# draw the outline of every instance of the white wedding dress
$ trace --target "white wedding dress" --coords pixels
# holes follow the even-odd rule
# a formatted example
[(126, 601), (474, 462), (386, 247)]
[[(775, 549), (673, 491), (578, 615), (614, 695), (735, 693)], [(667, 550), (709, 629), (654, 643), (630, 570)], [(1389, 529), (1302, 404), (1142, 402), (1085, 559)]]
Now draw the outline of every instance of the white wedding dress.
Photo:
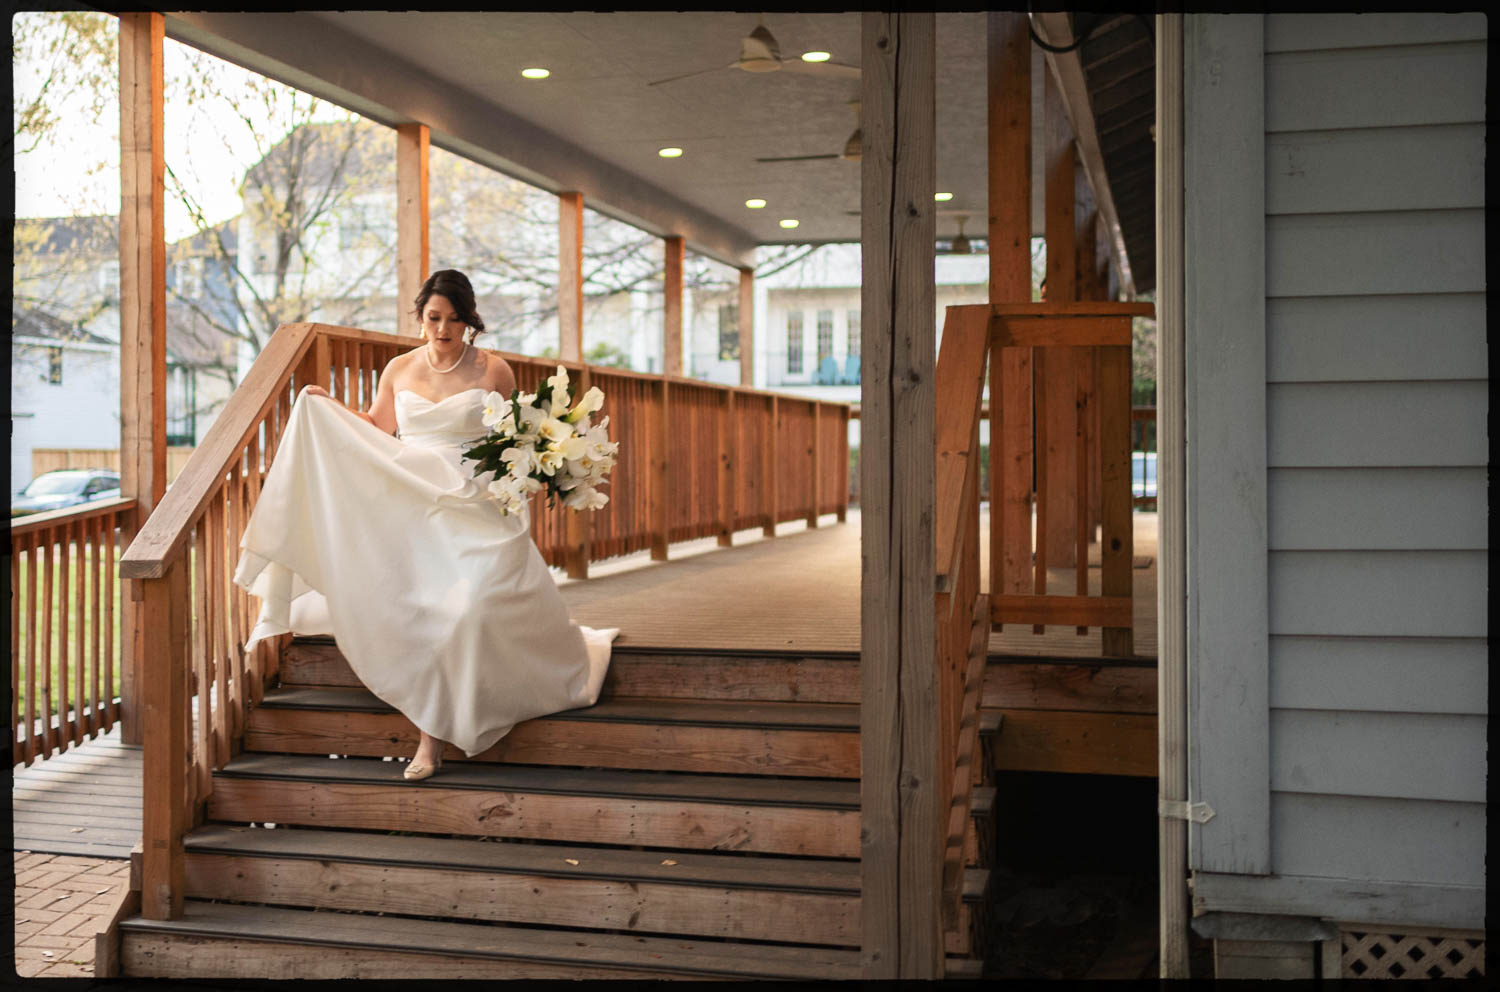
[(263, 601), (260, 616), (247, 644), (281, 633), (332, 634), (351, 668), (369, 690), (404, 714), (421, 730), (474, 756), (490, 747), (520, 721), (597, 702), (617, 629), (596, 630), (571, 623), (564, 602), (529, 532), (529, 514), (503, 515), (459, 447), (488, 432), (481, 422), (483, 390), (471, 389), (435, 402), (407, 389), (395, 393), (399, 439), (380, 430), (328, 397), (299, 395), (241, 542), (243, 553), (233, 580)]

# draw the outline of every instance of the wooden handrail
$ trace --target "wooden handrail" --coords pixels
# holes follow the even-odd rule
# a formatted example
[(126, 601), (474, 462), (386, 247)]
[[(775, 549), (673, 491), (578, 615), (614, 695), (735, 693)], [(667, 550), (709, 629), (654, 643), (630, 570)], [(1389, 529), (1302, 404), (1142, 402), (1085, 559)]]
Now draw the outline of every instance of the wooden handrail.
[(968, 490), (969, 474), (979, 472), (977, 430), (989, 340), (989, 315), (980, 307), (949, 307), (947, 312), (936, 374), (938, 405), (936, 428), (937, 453), (936, 472), (936, 543), (937, 591), (950, 592), (959, 568), (962, 546), (963, 496)]
[(12, 518), (10, 532), (12, 539), (55, 528), (59, 524), (71, 523), (108, 515), (136, 508), (135, 498), (118, 497), (109, 499), (92, 501), (84, 504)]
[[(165, 574), (166, 563), (179, 553), (192, 527), (205, 508), (220, 479), (241, 454), (252, 433), (277, 400), (276, 385), (285, 380), (305, 357), (318, 331), (356, 340), (393, 341), (393, 336), (365, 330), (312, 323), (294, 323), (279, 327), (223, 410), (120, 561), (120, 576), (127, 579), (160, 578)], [(415, 345), (419, 339), (394, 338)]]

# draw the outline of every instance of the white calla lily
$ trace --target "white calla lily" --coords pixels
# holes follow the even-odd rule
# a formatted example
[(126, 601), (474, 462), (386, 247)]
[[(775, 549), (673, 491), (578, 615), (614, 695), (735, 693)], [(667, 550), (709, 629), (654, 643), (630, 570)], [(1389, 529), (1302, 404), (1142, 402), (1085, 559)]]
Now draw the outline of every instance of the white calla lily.
[(577, 423), (602, 407), (604, 399), (604, 393), (596, 386), (591, 386), (579, 400), (576, 406), (568, 414), (566, 419), (571, 423)]
[(572, 426), (566, 422), (555, 417), (546, 417), (538, 424), (538, 430), (541, 436), (552, 442), (560, 443), (572, 437), (574, 432)]

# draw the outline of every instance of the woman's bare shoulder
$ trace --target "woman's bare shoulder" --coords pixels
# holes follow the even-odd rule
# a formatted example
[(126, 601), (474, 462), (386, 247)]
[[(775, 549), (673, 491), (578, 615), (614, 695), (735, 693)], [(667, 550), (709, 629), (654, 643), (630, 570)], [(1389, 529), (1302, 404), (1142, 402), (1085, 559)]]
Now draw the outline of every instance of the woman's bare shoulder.
[(489, 349), (479, 349), (485, 361), (484, 372), (484, 381), (487, 389), (505, 391), (514, 387), (515, 381), (514, 371), (504, 357), (496, 352)]
[(393, 386), (402, 379), (411, 366), (411, 361), (416, 349), (397, 355), (387, 362), (381, 374), (381, 380), (390, 382)]

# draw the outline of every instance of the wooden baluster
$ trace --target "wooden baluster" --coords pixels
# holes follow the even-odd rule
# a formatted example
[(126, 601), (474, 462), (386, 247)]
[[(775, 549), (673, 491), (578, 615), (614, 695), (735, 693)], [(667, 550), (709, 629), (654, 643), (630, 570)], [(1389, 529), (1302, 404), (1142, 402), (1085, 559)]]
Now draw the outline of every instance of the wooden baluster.
[(114, 623), (114, 579), (116, 568), (117, 529), (120, 521), (119, 513), (112, 513), (104, 522), (102, 585), (103, 614), (102, 629), (102, 684), (104, 696), (104, 730), (112, 729), (117, 714), (117, 705), (114, 700)]
[(207, 569), (209, 574), (206, 620), (208, 630), (209, 652), (212, 659), (216, 687), (214, 704), (215, 768), (222, 768), (231, 758), (230, 745), (228, 672), (227, 657), (222, 648), (220, 632), (223, 626), (223, 587), (219, 578), (222, 574), (222, 493), (217, 493), (209, 500), (207, 512)]
[[(253, 434), (249, 440), (248, 459), (250, 469), (246, 475), (247, 495), (245, 506), (244, 524), (240, 530), (243, 537), (243, 526), (248, 526), (249, 518), (258, 502), (261, 485), (261, 479), (257, 467), (259, 460), (259, 441)], [(251, 686), (254, 703), (258, 706), (263, 698), (264, 687), (269, 676), (265, 663), (266, 655), (257, 647), (252, 656), (253, 681)], [(259, 600), (251, 596), (248, 591), (241, 590), (247, 634), (258, 618)]]
[(90, 656), (89, 673), (91, 690), (90, 697), (89, 722), (90, 736), (96, 736), (102, 725), (103, 717), (102, 707), (108, 703), (101, 695), (100, 669), (101, 625), (102, 613), (100, 600), (101, 586), (100, 578), (102, 550), (106, 532), (106, 517), (100, 516), (91, 521), (90, 534), (91, 556), (90, 572), (92, 633), (89, 639)]
[(736, 480), (736, 468), (738, 457), (735, 392), (732, 388), (725, 388), (722, 392), (717, 421), (718, 456), (717, 487), (718, 491), (717, 544), (723, 547), (731, 546), (735, 528)]
[[(1049, 348), (1035, 348), (1033, 360), (1033, 384), (1035, 445), (1034, 452), (1034, 478), (1036, 511), (1033, 592), (1037, 595), (1047, 595), (1047, 562), (1049, 506), (1048, 491), (1048, 418), (1045, 413), (1048, 392), (1046, 381)], [(1044, 634), (1045, 624), (1033, 624), (1033, 634)]]
[[(1088, 451), (1086, 430), (1090, 409), (1088, 394), (1092, 377), (1083, 375), (1082, 368), (1093, 368), (1092, 355), (1094, 348), (1072, 349), (1082, 352), (1082, 359), (1076, 363), (1079, 370), (1075, 387), (1075, 428), (1074, 449), (1076, 456), (1075, 478), (1077, 487), (1075, 548), (1076, 596), (1083, 597), (1088, 596), (1088, 572), (1089, 516)], [(1075, 633), (1081, 637), (1089, 632), (1089, 626), (1078, 626)]]
[(820, 424), (821, 404), (815, 400), (809, 403), (811, 419), (810, 429), (812, 441), (810, 446), (808, 467), (810, 478), (808, 489), (809, 495), (809, 506), (807, 520), (807, 527), (812, 528), (818, 527), (820, 460), (821, 439), (820, 434)]
[(11, 676), (13, 705), (12, 716), (12, 726), (17, 733), (12, 735), (13, 756), (20, 755), (24, 748), (24, 738), (29, 729), (24, 730), (21, 721), (21, 697), (23, 693), (20, 663), (20, 592), (21, 588), (20, 571), (21, 541), (13, 539), (10, 560), (10, 587), (11, 610), (10, 619), (11, 641)]
[(837, 518), (838, 522), (846, 522), (849, 499), (849, 481), (850, 475), (848, 433), (848, 426), (850, 418), (850, 407), (846, 404), (841, 406), (838, 446), (838, 463), (837, 476), (839, 483)]
[(652, 539), (651, 544), (651, 560), (667, 560), (670, 537), (670, 505), (673, 499), (669, 489), (674, 474), (671, 469), (672, 458), (681, 454), (672, 450), (669, 405), (670, 394), (667, 380), (664, 375), (657, 383), (652, 422), (653, 428), (650, 449), (651, 482), (650, 489)]
[[(38, 757), (36, 721), (38, 704), (40, 698), (37, 673), (38, 651), (38, 617), (43, 614), (38, 603), (38, 571), (43, 567), (41, 549), (38, 535), (33, 534), (28, 538), (27, 565), (27, 682), (25, 728), (26, 765), (30, 765)], [(46, 711), (44, 707), (42, 711), (44, 718)], [(45, 666), (45, 654), (42, 658)]]
[(72, 739), (72, 721), (69, 716), (70, 603), (69, 588), (70, 566), (70, 525), (62, 524), (53, 531), (58, 555), (57, 618), (58, 633), (56, 650), (57, 676), (57, 735), (58, 753), (63, 753), (67, 751)]
[(185, 869), (182, 842), (186, 819), (186, 768), (183, 760), (186, 746), (183, 702), (187, 623), (186, 563), (179, 558), (167, 564), (166, 575), (159, 579), (144, 580), (142, 617), (145, 654), (151, 667), (151, 677), (144, 680), (143, 693), (143, 841), (141, 911), (144, 918), (162, 920), (182, 916)]
[(770, 398), (769, 425), (762, 444), (763, 461), (762, 474), (762, 487), (764, 494), (766, 515), (763, 531), (764, 537), (774, 537), (776, 525), (779, 521), (779, 497), (777, 473), (778, 461), (776, 447), (781, 436), (779, 421), (779, 399), (774, 395)]
[[(594, 513), (590, 511), (574, 511), (563, 509), (562, 532), (561, 536), (564, 544), (563, 564), (570, 578), (584, 579), (588, 578), (588, 564), (590, 560), (592, 526)], [(588, 390), (592, 384), (589, 366), (585, 365), (579, 371), (577, 384), (573, 391), (574, 402)]]
[[(1097, 383), (1097, 395), (1102, 417), (1100, 443), (1102, 464), (1100, 481), (1102, 524), (1101, 557), (1101, 593), (1107, 597), (1132, 597), (1132, 495), (1130, 483), (1130, 389), (1131, 355), (1129, 346), (1100, 347), (1100, 377)], [(1107, 657), (1123, 657), (1132, 654), (1132, 627), (1104, 627), (1102, 638), (1103, 654)]]
[(87, 735), (88, 724), (85, 708), (87, 683), (85, 667), (85, 649), (87, 628), (85, 623), (87, 571), (84, 521), (78, 520), (67, 528), (72, 546), (69, 551), (70, 556), (75, 557), (74, 594), (70, 610), (74, 624), (71, 653), (73, 658), (73, 719), (72, 738), (75, 746), (81, 744)]
[[(238, 561), (239, 542), (248, 519), (246, 473), (238, 462), (234, 467), (234, 481), (231, 491), (231, 519), (225, 564), (225, 577), (232, 599), (234, 654), (242, 685), (239, 695), (242, 713), (247, 706), (259, 704), (262, 697), (261, 687), (253, 669), (253, 658), (242, 648), (248, 636), (248, 595), (242, 588), (232, 581)], [(242, 452), (241, 459), (245, 458), (246, 452)]]
[(213, 719), (212, 708), (212, 678), (209, 660), (210, 651), (209, 630), (209, 581), (206, 516), (201, 515), (194, 529), (194, 619), (193, 662), (197, 676), (197, 717), (194, 773), (198, 783), (197, 796), (200, 802), (211, 793), (211, 773), (214, 762)]

